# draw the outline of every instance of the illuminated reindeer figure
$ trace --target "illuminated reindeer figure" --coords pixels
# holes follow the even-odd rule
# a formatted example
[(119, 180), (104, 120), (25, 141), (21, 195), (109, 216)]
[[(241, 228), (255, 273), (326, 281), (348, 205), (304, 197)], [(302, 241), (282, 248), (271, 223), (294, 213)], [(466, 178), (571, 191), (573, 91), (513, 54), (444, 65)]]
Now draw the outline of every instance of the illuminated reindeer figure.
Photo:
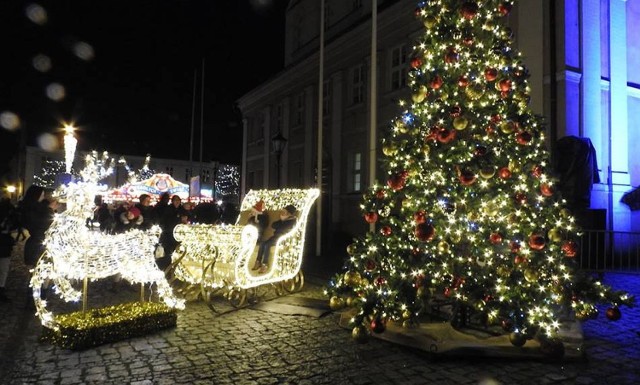
[[(41, 286), (46, 282), (51, 281), (55, 284), (56, 293), (66, 301), (78, 301), (82, 298), (86, 307), (86, 287), (88, 280), (92, 281), (120, 274), (122, 278), (132, 283), (143, 283), (156, 284), (159, 296), (167, 306), (174, 308), (184, 308), (184, 300), (176, 298), (163, 272), (157, 267), (154, 256), (154, 250), (160, 236), (160, 227), (154, 226), (150, 231), (132, 230), (122, 234), (110, 235), (89, 229), (85, 224), (86, 218), (91, 217), (94, 206), (94, 197), (99, 191), (98, 181), (110, 174), (113, 168), (107, 154), (103, 154), (102, 160), (97, 160), (97, 153), (87, 155), (85, 168), (81, 172), (80, 179), (58, 189), (56, 193), (67, 206), (65, 211), (54, 216), (53, 222), (47, 231), (44, 243), (46, 249), (35, 268), (31, 280), (34, 301), (43, 325), (49, 328), (57, 328), (53, 314), (46, 309), (46, 301), (40, 299)], [(84, 294), (72, 286), (72, 280), (84, 280)]]

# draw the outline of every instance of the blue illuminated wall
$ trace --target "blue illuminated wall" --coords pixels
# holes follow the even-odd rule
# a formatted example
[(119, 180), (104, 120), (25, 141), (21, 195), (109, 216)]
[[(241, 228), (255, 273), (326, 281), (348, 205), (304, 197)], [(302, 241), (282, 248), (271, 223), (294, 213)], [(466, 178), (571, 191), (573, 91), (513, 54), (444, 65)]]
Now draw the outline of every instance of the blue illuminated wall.
[(574, 135), (590, 138), (596, 150), (600, 176), (602, 183), (593, 187), (592, 208), (606, 208), (611, 213), (608, 228), (623, 231), (640, 231), (640, 215), (629, 211), (627, 207), (618, 202), (623, 193), (640, 184), (640, 37), (640, 0), (564, 0), (564, 49), (565, 135)]

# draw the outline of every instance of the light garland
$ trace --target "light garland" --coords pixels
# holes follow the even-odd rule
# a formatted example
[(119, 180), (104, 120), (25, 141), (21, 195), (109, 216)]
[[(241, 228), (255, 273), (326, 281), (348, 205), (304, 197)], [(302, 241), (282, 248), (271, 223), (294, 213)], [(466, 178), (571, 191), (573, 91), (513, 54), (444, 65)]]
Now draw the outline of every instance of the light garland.
[(33, 271), (31, 282), (37, 313), (45, 327), (57, 330), (58, 325), (52, 312), (48, 311), (46, 301), (40, 298), (41, 287), (47, 282), (51, 281), (55, 283), (55, 291), (63, 300), (76, 302), (81, 299), (81, 292), (73, 287), (72, 280), (96, 280), (119, 274), (126, 280), (132, 283), (147, 283), (156, 285), (159, 296), (169, 308), (184, 309), (184, 300), (175, 297), (172, 290), (163, 273), (155, 264), (154, 249), (159, 240), (160, 229), (157, 225), (147, 231), (134, 229), (122, 234), (111, 235), (91, 230), (85, 224), (86, 218), (91, 217), (96, 193), (101, 189), (97, 182), (114, 171), (106, 151), (100, 160), (94, 151), (85, 158), (86, 166), (80, 173), (81, 179), (59, 188), (56, 193), (66, 204), (66, 211), (55, 215), (52, 223), (45, 235), (44, 245), (46, 250)]
[(250, 260), (257, 253), (258, 229), (251, 225), (208, 225), (204, 224), (178, 225), (174, 230), (174, 236), (181, 244), (172, 257), (174, 261), (181, 259), (174, 272), (180, 280), (193, 285), (200, 285), (212, 289), (225, 288), (229, 290), (251, 288), (266, 284), (284, 281), (293, 278), (299, 273), (303, 258), (306, 223), (311, 207), (319, 195), (319, 189), (250, 190), (241, 203), (241, 211), (248, 210), (261, 199), (265, 204), (265, 210), (270, 211), (280, 210), (288, 205), (294, 205), (298, 211), (296, 224), (291, 230), (280, 237), (273, 248), (272, 266), (266, 274), (258, 274), (250, 270)]

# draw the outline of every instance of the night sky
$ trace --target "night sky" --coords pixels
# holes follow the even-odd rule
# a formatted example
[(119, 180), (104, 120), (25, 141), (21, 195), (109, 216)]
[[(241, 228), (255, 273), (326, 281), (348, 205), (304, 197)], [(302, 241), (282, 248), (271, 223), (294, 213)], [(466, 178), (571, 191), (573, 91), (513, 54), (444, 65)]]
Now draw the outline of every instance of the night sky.
[[(0, 2), (0, 48), (0, 113), (9, 111), (20, 118), (21, 128), (10, 132), (5, 121), (0, 129), (0, 160), (3, 166), (16, 148), (21, 130), (27, 133), (27, 144), (36, 145), (40, 133), (56, 133), (64, 122), (74, 122), (78, 128), (79, 150), (108, 150), (115, 153), (189, 159), (195, 70), (197, 74), (194, 161), (199, 159), (201, 76), (202, 61), (205, 60), (203, 159), (239, 163), (241, 158), (241, 126), (230, 129), (228, 123), (240, 117), (234, 106), (235, 100), (282, 69), (284, 16), (287, 0), (125, 0), (98, 1), (76, 0), (44, 0), (37, 3), (13, 0)], [(63, 98), (57, 85), (64, 88)], [(35, 65), (33, 59), (42, 55)]]

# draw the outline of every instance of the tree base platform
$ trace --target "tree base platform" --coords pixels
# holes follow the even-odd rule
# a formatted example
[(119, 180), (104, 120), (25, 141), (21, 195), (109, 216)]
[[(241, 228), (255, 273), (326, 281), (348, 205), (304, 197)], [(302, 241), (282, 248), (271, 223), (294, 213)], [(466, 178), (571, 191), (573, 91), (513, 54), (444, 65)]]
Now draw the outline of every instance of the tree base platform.
[[(541, 343), (535, 339), (528, 339), (522, 347), (515, 346), (509, 341), (509, 334), (493, 335), (478, 329), (466, 328), (453, 328), (449, 322), (423, 322), (413, 327), (404, 327), (398, 323), (390, 321), (386, 325), (386, 330), (382, 333), (371, 333), (372, 337), (393, 343), (418, 349), (436, 355), (513, 358), (528, 359), (545, 359), (580, 360), (584, 359), (582, 324), (577, 321), (567, 321), (562, 323), (559, 333), (559, 338), (562, 342), (565, 351), (560, 355), (556, 350), (552, 355), (541, 347)], [(351, 329), (350, 321), (355, 314), (354, 310), (346, 310), (341, 313), (339, 325), (346, 329)]]

